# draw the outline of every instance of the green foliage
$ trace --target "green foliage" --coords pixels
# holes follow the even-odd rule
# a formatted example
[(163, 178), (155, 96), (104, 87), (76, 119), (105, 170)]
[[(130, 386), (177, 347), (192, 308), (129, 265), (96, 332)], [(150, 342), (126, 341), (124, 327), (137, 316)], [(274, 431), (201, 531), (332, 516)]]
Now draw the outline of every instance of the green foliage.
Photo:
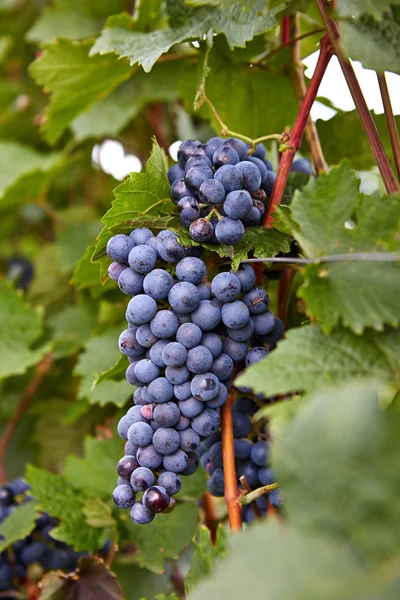
[(17, 507), (0, 525), (0, 551), (2, 552), (15, 541), (23, 539), (31, 533), (35, 527), (35, 522), (39, 515), (34, 506), (33, 502), (28, 502)]
[(220, 524), (217, 530), (215, 544), (211, 539), (210, 531), (204, 526), (200, 529), (198, 541), (193, 540), (195, 551), (193, 556), (191, 568), (185, 580), (185, 593), (188, 595), (193, 591), (201, 579), (213, 573), (218, 559), (223, 558), (226, 554), (227, 538), (225, 528)]

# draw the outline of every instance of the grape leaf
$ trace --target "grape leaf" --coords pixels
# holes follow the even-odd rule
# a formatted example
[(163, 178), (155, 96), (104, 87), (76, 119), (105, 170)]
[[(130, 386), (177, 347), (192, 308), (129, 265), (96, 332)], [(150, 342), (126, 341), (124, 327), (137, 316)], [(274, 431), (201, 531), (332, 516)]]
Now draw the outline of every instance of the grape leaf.
[(0, 552), (2, 552), (15, 541), (24, 539), (26, 537), (32, 532), (36, 525), (36, 519), (40, 516), (35, 509), (33, 502), (27, 502), (15, 507), (11, 513), (0, 523)]
[(85, 557), (79, 559), (77, 571), (70, 575), (66, 575), (59, 571), (47, 574), (41, 584), (41, 600), (88, 600), (88, 598), (96, 598), (96, 600), (124, 600), (124, 595), (120, 586), (116, 578), (105, 565), (103, 561), (93, 557)]
[(195, 549), (191, 564), (191, 568), (185, 580), (185, 591), (186, 595), (190, 594), (201, 580), (213, 573), (217, 562), (219, 558), (223, 558), (226, 554), (227, 550), (227, 535), (224, 526), (220, 523), (217, 530), (215, 543), (211, 540), (210, 531), (207, 527), (202, 526), (199, 533), (199, 539), (192, 541)]
[(0, 379), (13, 374), (23, 374), (27, 368), (39, 361), (46, 351), (45, 347), (33, 350), (32, 345), (42, 333), (43, 319), (43, 312), (39, 307), (33, 308), (27, 304), (22, 295), (11, 287), (5, 280), (0, 280)]
[(206, 491), (207, 478), (204, 469), (199, 468), (194, 474), (188, 477), (182, 477), (182, 486), (179, 492), (175, 498), (184, 500), (199, 500)]
[(88, 497), (84, 504), (83, 511), (86, 518), (86, 523), (92, 527), (109, 528), (115, 528), (116, 522), (112, 516), (112, 512), (110, 507), (98, 497)]
[(236, 0), (187, 0), (186, 3), (187, 5), (197, 7), (208, 5), (213, 6), (220, 6), (225, 9), (228, 9), (239, 5), (243, 11), (247, 11), (251, 9), (254, 5), (254, 0), (244, 0), (240, 3)]
[(30, 67), (30, 74), (37, 84), (43, 86), (51, 94), (50, 103), (46, 111), (46, 121), (43, 127), (43, 132), (47, 140), (51, 143), (55, 143), (69, 124), (78, 114), (109, 93), (133, 73), (126, 61), (115, 61), (115, 57), (110, 57), (97, 55), (90, 58), (88, 54), (92, 41), (76, 42), (65, 39), (59, 39), (53, 43), (45, 45), (43, 53)]
[(30, 301), (48, 307), (54, 308), (70, 298), (72, 290), (68, 283), (69, 275), (62, 273), (59, 263), (59, 259), (56, 244), (45, 244), (40, 248), (36, 254), (34, 264), (35, 272), (35, 276), (29, 289), (28, 296)]
[(101, 30), (102, 22), (76, 11), (75, 6), (72, 10), (65, 5), (59, 6), (51, 6), (45, 7), (43, 11), (33, 25), (26, 34), (27, 41), (32, 42), (40, 42), (49, 43), (55, 38), (66, 38), (74, 40), (79, 40), (94, 36)]
[(260, 362), (245, 370), (236, 380), (237, 386), (245, 386), (269, 396), (298, 391), (308, 392), (322, 386), (363, 377), (374, 377), (384, 379), (395, 379), (399, 377), (400, 364), (398, 358), (395, 363), (393, 349), (399, 350), (399, 342), (392, 330), (381, 333), (367, 331), (362, 338), (345, 329), (334, 330), (330, 335), (324, 335), (316, 324), (288, 330), (284, 340), (278, 343), (276, 350)]
[(95, 249), (95, 243), (92, 243), (86, 250), (83, 256), (76, 264), (70, 283), (78, 289), (88, 289), (93, 297), (96, 298), (100, 296), (108, 290), (114, 287), (114, 281), (101, 277), (103, 265), (93, 263), (91, 258)]
[(95, 552), (101, 547), (102, 531), (87, 525), (83, 511), (85, 497), (72, 488), (63, 476), (54, 474), (29, 464), (26, 478), (32, 489), (32, 494), (34, 502), (38, 509), (48, 513), (60, 519), (60, 524), (51, 531), (51, 536), (70, 545), (79, 551)]
[(52, 315), (49, 320), (49, 324), (52, 329), (52, 337), (54, 344), (54, 349), (53, 353), (56, 358), (68, 356), (75, 353), (84, 343), (89, 338), (95, 327), (96, 321), (96, 316), (90, 308), (82, 303), (74, 305), (67, 305), (59, 312)]
[(400, 29), (400, 13), (393, 11), (387, 10), (380, 21), (376, 20), (373, 16), (366, 14), (361, 15), (359, 19), (353, 19), (346, 20), (341, 23), (342, 45), (347, 54), (354, 60), (360, 60), (365, 68), (383, 72), (385, 71), (400, 72), (400, 51), (399, 47)]
[(140, 64), (146, 72), (150, 71), (155, 63), (161, 55), (169, 51), (172, 46), (181, 42), (197, 38), (202, 38), (204, 34), (211, 30), (215, 33), (224, 33), (231, 48), (236, 46), (244, 47), (246, 42), (268, 30), (274, 28), (276, 24), (275, 14), (277, 10), (267, 10), (264, 2), (258, 1), (251, 11), (243, 12), (239, 5), (223, 10), (218, 7), (191, 9), (187, 14), (187, 18), (179, 27), (168, 29), (159, 29), (146, 34), (131, 31), (130, 28), (133, 23), (129, 17), (109, 20), (108, 26), (96, 41), (91, 51), (91, 55), (114, 52), (121, 57), (128, 57), (131, 65)]
[(119, 381), (125, 378), (125, 374), (128, 366), (127, 356), (121, 355), (117, 362), (113, 366), (99, 374), (95, 381), (94, 381), (92, 385), (92, 389), (104, 381)]
[[(167, 160), (164, 152), (154, 140), (152, 153), (146, 165), (146, 171), (142, 173), (133, 173), (120, 185), (114, 190), (115, 198), (111, 207), (103, 217), (102, 222), (105, 226), (98, 237), (95, 251), (93, 257), (94, 261), (104, 256), (107, 242), (113, 234), (109, 231), (116, 227), (119, 233), (122, 224), (127, 224), (132, 229), (134, 224), (139, 227), (144, 226), (143, 219), (147, 219), (150, 227), (153, 219), (160, 214), (160, 206), (166, 204), (172, 207), (172, 203), (169, 199), (169, 184), (166, 176), (167, 168)], [(137, 225), (138, 217), (142, 218), (141, 224)]]
[[(400, 513), (397, 507), (397, 499), (400, 492), (400, 485), (396, 471), (397, 457), (400, 459), (400, 447), (398, 433), (400, 422), (399, 406), (393, 404), (383, 411), (379, 404), (378, 395), (380, 385), (371, 382), (355, 383), (314, 394), (289, 424), (277, 443), (274, 467), (285, 494), (285, 505), (291, 520), (298, 526), (311, 532), (329, 536), (336, 540), (349, 542), (359, 557), (371, 566), (398, 557), (397, 531), (400, 525)], [(345, 496), (347, 501), (340, 505), (342, 510), (337, 510), (337, 499)], [(317, 480), (318, 486), (312, 485)]]
[[(310, 258), (322, 256), (358, 252), (369, 252), (395, 250), (399, 247), (395, 235), (398, 229), (400, 210), (400, 195), (380, 196), (378, 192), (370, 196), (364, 196), (358, 190), (358, 183), (347, 161), (331, 170), (329, 174), (309, 182), (301, 191), (296, 191), (291, 207), (293, 217), (298, 225), (292, 233)], [(304, 283), (298, 293), (306, 301), (308, 313), (317, 318), (325, 332), (329, 332), (340, 320), (358, 334), (362, 332), (366, 326), (382, 331), (384, 324), (398, 325), (400, 317), (400, 310), (396, 292), (399, 270), (397, 263), (359, 262), (349, 261), (307, 266), (304, 270)], [(351, 228), (344, 225), (351, 219)]]
[(197, 529), (199, 514), (197, 506), (190, 502), (178, 504), (173, 512), (167, 515), (159, 515), (149, 524), (144, 527), (134, 524), (129, 517), (125, 524), (130, 537), (134, 541), (137, 548), (136, 561), (139, 566), (144, 567), (156, 573), (162, 573), (164, 569), (164, 561), (167, 559), (176, 559), (181, 551), (189, 544)]
[(389, 8), (391, 4), (394, 4), (393, 0), (338, 0), (335, 9), (339, 15), (343, 17), (346, 16), (358, 17), (366, 13), (370, 14), (376, 18), (380, 18), (385, 10)]
[[(169, 577), (168, 573), (160, 574), (156, 574), (144, 568), (141, 568), (134, 564), (131, 564), (131, 559), (124, 564), (119, 561), (114, 561), (112, 568), (125, 594), (127, 600), (141, 600), (147, 598), (155, 600), (156, 595), (162, 592), (167, 593), (174, 589)], [(173, 596), (167, 598), (164, 596), (158, 600), (180, 600)], [(134, 581), (134, 586), (131, 585)]]
[(116, 484), (116, 465), (123, 453), (123, 441), (115, 435), (113, 438), (101, 440), (91, 437), (85, 437), (84, 444), (84, 458), (80, 458), (71, 455), (66, 458), (64, 477), (71, 486), (90, 495), (96, 495), (108, 500)]

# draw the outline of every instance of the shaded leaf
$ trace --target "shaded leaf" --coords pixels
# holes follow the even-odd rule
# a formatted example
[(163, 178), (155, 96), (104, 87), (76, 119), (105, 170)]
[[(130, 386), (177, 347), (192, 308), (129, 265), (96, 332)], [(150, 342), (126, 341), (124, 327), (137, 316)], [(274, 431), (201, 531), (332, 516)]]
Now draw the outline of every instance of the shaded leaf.
[(185, 592), (187, 595), (191, 593), (202, 579), (213, 573), (219, 558), (223, 558), (226, 554), (227, 550), (227, 536), (224, 526), (220, 523), (217, 530), (217, 534), (215, 543), (211, 540), (210, 531), (206, 526), (201, 527), (198, 540), (193, 540), (193, 544), (195, 548), (194, 554), (192, 559), (191, 568), (185, 580)]
[(1, 552), (15, 541), (24, 539), (26, 537), (32, 532), (36, 525), (36, 519), (40, 516), (35, 509), (33, 502), (27, 502), (15, 507), (11, 513), (0, 523), (0, 552)]
[(86, 523), (92, 527), (114, 527), (116, 523), (112, 516), (111, 508), (106, 504), (98, 497), (90, 497), (84, 502), (83, 512), (86, 518)]
[(54, 342), (54, 353), (55, 358), (67, 356), (75, 353), (84, 343), (89, 338), (95, 327), (96, 323), (96, 315), (86, 306), (82, 303), (74, 305), (67, 305), (60, 311), (51, 316), (49, 323), (52, 329), (52, 338)]

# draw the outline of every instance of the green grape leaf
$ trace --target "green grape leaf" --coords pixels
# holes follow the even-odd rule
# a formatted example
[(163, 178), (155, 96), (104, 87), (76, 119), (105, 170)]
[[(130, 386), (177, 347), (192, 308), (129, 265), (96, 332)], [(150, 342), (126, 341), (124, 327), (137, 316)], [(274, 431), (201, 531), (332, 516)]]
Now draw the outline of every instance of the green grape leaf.
[(94, 381), (92, 385), (92, 389), (104, 381), (119, 381), (122, 379), (124, 379), (127, 368), (129, 364), (126, 356), (122, 355), (113, 366), (99, 374), (95, 381)]
[(63, 476), (54, 474), (29, 464), (26, 478), (32, 489), (32, 495), (35, 499), (34, 503), (38, 509), (48, 513), (60, 519), (60, 524), (51, 531), (51, 536), (55, 539), (62, 541), (79, 551), (96, 552), (100, 548), (102, 540), (102, 531), (87, 525), (83, 510), (85, 498), (72, 487)]
[(79, 559), (77, 571), (71, 575), (66, 575), (59, 571), (53, 571), (46, 575), (41, 584), (40, 600), (86, 600), (89, 598), (96, 598), (96, 600), (124, 600), (124, 595), (120, 586), (115, 576), (106, 566), (103, 561), (93, 557), (85, 557)]
[(92, 41), (76, 42), (65, 39), (59, 39), (53, 43), (46, 45), (42, 54), (30, 67), (30, 74), (37, 84), (46, 88), (51, 93), (50, 102), (46, 112), (46, 121), (43, 127), (43, 132), (47, 140), (51, 143), (55, 143), (75, 117), (94, 103), (108, 94), (132, 74), (132, 70), (125, 60), (115, 61), (114, 57), (96, 55), (91, 57), (88, 55)]
[(39, 308), (34, 308), (28, 305), (22, 295), (11, 287), (5, 280), (0, 280), (0, 287), (0, 379), (12, 375), (24, 373), (28, 368), (40, 360), (47, 348), (43, 347), (35, 350), (31, 349), (32, 345), (43, 332), (43, 311)]
[[(281, 63), (269, 65), (268, 70), (255, 67), (250, 69), (247, 60), (239, 61), (236, 55), (237, 51), (233, 52), (229, 49), (224, 39), (217, 38), (209, 55), (208, 64), (209, 71), (206, 82), (206, 92), (223, 121), (233, 130), (254, 138), (270, 134), (283, 132), (286, 126), (292, 126), (298, 110), (296, 100), (293, 94), (290, 76)], [(188, 81), (182, 80), (181, 91), (187, 112), (194, 112), (193, 103), (196, 93), (196, 83), (193, 79)], [(208, 105), (204, 103), (198, 112), (203, 118), (210, 120), (213, 128), (219, 134), (221, 128)], [(252, 108), (250, 110), (243, 110), (244, 105)], [(268, 102), (264, 102), (264, 97), (268, 97)], [(233, 97), (236, 101), (232, 102)]]
[(30, 42), (35, 42), (50, 43), (55, 38), (66, 38), (74, 40), (79, 40), (94, 36), (101, 30), (102, 22), (88, 16), (77, 11), (75, 7), (72, 9), (65, 5), (45, 7), (43, 11), (33, 25), (26, 34), (26, 40)]
[[(173, 206), (169, 198), (169, 185), (166, 174), (167, 170), (167, 160), (164, 152), (154, 140), (152, 153), (146, 165), (146, 171), (142, 173), (133, 173), (120, 185), (115, 190), (115, 199), (112, 203), (112, 206), (103, 217), (102, 222), (105, 226), (97, 239), (97, 246), (92, 260), (96, 260), (105, 256), (106, 245), (116, 228), (119, 232), (122, 225), (132, 228), (146, 226), (142, 222), (148, 222), (148, 226), (153, 227), (152, 222), (160, 213), (160, 207), (166, 205)], [(168, 221), (163, 221), (162, 227), (173, 217), (167, 217)], [(140, 222), (137, 217), (141, 218)]]
[(201, 527), (198, 540), (193, 540), (193, 544), (195, 549), (191, 564), (191, 568), (185, 580), (185, 592), (187, 596), (194, 590), (202, 579), (212, 574), (216, 566), (218, 559), (223, 558), (227, 552), (227, 535), (224, 526), (220, 523), (217, 530), (215, 544), (211, 539), (210, 530), (204, 526)]
[(128, 57), (131, 65), (140, 64), (146, 72), (150, 71), (155, 63), (161, 55), (169, 51), (172, 46), (181, 42), (197, 38), (202, 38), (204, 34), (211, 30), (215, 33), (224, 33), (231, 48), (236, 46), (244, 47), (246, 42), (268, 30), (273, 29), (276, 25), (275, 10), (267, 10), (264, 2), (257, 1), (256, 5), (250, 11), (242, 12), (241, 7), (237, 5), (224, 10), (218, 7), (193, 9), (188, 11), (186, 20), (176, 28), (166, 29), (159, 29), (145, 34), (129, 30), (133, 23), (128, 16), (108, 21), (108, 26), (96, 41), (91, 51), (92, 55), (99, 53), (104, 54), (114, 52), (121, 57)]
[(66, 480), (71, 486), (88, 494), (92, 495), (96, 495), (107, 500), (111, 495), (116, 483), (116, 464), (123, 454), (123, 441), (116, 436), (110, 439), (101, 440), (87, 436), (84, 441), (84, 457), (80, 458), (71, 455), (66, 458), (64, 476)]
[(120, 357), (118, 345), (118, 338), (121, 332), (121, 327), (115, 327), (107, 330), (99, 336), (89, 339), (85, 345), (83, 353), (79, 356), (78, 361), (74, 369), (74, 374), (81, 377), (78, 395), (79, 398), (88, 398), (91, 404), (99, 404), (103, 406), (108, 403), (112, 403), (120, 407), (124, 406), (128, 398), (132, 393), (132, 386), (124, 379), (119, 381), (105, 380), (96, 385), (97, 378), (105, 371), (112, 367)]
[(198, 526), (199, 510), (194, 503), (189, 502), (178, 504), (172, 513), (165, 515), (159, 515), (149, 524), (144, 527), (134, 524), (129, 517), (125, 524), (130, 537), (134, 542), (137, 548), (136, 561), (139, 566), (144, 567), (156, 573), (162, 573), (164, 569), (164, 563), (166, 559), (176, 559), (181, 551), (188, 545), (195, 534)]
[(96, 314), (87, 306), (82, 303), (72, 305), (67, 305), (60, 311), (50, 316), (49, 324), (52, 329), (53, 351), (54, 358), (59, 358), (72, 355), (83, 346), (87, 339), (91, 336), (96, 324)]
[[(358, 170), (369, 169), (377, 164), (376, 162), (356, 110), (346, 112), (342, 111), (338, 111), (336, 115), (327, 121), (319, 120), (317, 124), (319, 137), (324, 151), (324, 155), (328, 163), (332, 165), (341, 161), (343, 157), (343, 147), (346, 147), (346, 158), (350, 161), (353, 168)], [(375, 115), (372, 110), (372, 115), (389, 158), (393, 161), (393, 154), (390, 142), (385, 115), (383, 114)], [(400, 129), (400, 115), (395, 117), (398, 129)]]
[(207, 478), (204, 470), (200, 468), (193, 474), (189, 477), (182, 477), (182, 487), (176, 497), (183, 500), (196, 500), (200, 499), (202, 495), (206, 492), (207, 486)]
[(25, 538), (32, 532), (36, 525), (36, 519), (40, 516), (36, 510), (33, 502), (27, 502), (19, 505), (4, 519), (0, 525), (0, 553), (14, 542)]
[(241, 261), (247, 259), (250, 252), (252, 252), (256, 258), (266, 258), (266, 264), (269, 257), (273, 257), (282, 252), (290, 252), (289, 236), (272, 229), (266, 229), (262, 227), (252, 227), (246, 228), (245, 233), (240, 243), (235, 246), (230, 246), (218, 244), (204, 243), (198, 243), (191, 239), (188, 230), (182, 227), (172, 227), (170, 228), (178, 233), (180, 243), (186, 247), (200, 246), (218, 254), (221, 257), (229, 258), (232, 263), (232, 268), (238, 270)]
[(57, 235), (57, 246), (60, 268), (63, 273), (68, 273), (74, 270), (76, 263), (81, 258), (87, 247), (101, 230), (101, 224), (97, 221), (92, 222), (80, 223), (75, 223), (61, 229)]
[(186, 4), (190, 6), (197, 7), (209, 5), (210, 6), (220, 6), (224, 9), (231, 9), (229, 8), (240, 6), (243, 11), (247, 11), (251, 9), (254, 5), (254, 0), (244, 0), (240, 3), (236, 0), (187, 0)]
[(93, 297), (97, 298), (110, 289), (114, 287), (114, 282), (109, 279), (102, 281), (102, 272), (103, 264), (97, 264), (92, 262), (91, 258), (96, 246), (95, 242), (88, 247), (80, 260), (76, 264), (70, 283), (78, 289), (88, 289)]
[(336, 4), (336, 10), (339, 15), (343, 17), (348, 16), (359, 18), (362, 14), (368, 13), (378, 19), (382, 16), (383, 12), (389, 8), (391, 4), (394, 4), (393, 0), (338, 0)]
[[(310, 258), (315, 258), (327, 255), (395, 250), (399, 248), (396, 238), (400, 213), (400, 197), (396, 194), (381, 197), (378, 192), (370, 196), (365, 196), (358, 191), (359, 184), (347, 161), (331, 170), (329, 174), (310, 181), (301, 191), (296, 191), (291, 207), (293, 217), (297, 225), (292, 233)], [(346, 261), (307, 266), (304, 270), (304, 282), (298, 293), (305, 300), (308, 313), (317, 318), (325, 332), (329, 332), (340, 321), (357, 333), (362, 333), (365, 327), (371, 327), (382, 331), (384, 324), (397, 325), (400, 319), (400, 309), (397, 297), (399, 266), (394, 262), (387, 263)]]
[(86, 523), (92, 527), (108, 527), (115, 528), (116, 523), (112, 515), (111, 508), (98, 497), (90, 497), (84, 502), (83, 512), (86, 518)]
[(399, 16), (396, 11), (387, 10), (380, 21), (376, 20), (373, 16), (366, 14), (361, 15), (359, 19), (351, 19), (343, 21), (341, 25), (342, 41), (342, 45), (347, 54), (354, 60), (360, 60), (365, 68), (383, 72), (385, 71), (400, 72), (400, 51), (399, 47), (400, 29), (400, 21)]
[(71, 297), (72, 290), (69, 285), (69, 275), (62, 272), (60, 268), (57, 248), (55, 244), (46, 244), (39, 249), (35, 257), (34, 265), (35, 269), (35, 276), (29, 289), (28, 294), (29, 300), (36, 304), (40, 304), (44, 306), (53, 308), (59, 306)]
[[(162, 592), (167, 593), (174, 589), (168, 574), (166, 573), (160, 575), (131, 563), (133, 557), (126, 560), (126, 564), (122, 564), (122, 561), (114, 561), (112, 568), (125, 594), (126, 600), (139, 600), (143, 598), (147, 598), (154, 600), (154, 597)], [(167, 600), (179, 600), (173, 596)], [(134, 581), (134, 586), (131, 585)]]
[[(285, 493), (285, 507), (291, 519), (297, 526), (310, 532), (328, 536), (339, 542), (348, 542), (359, 557), (371, 566), (383, 563), (398, 556), (397, 532), (400, 525), (400, 513), (397, 507), (397, 499), (400, 492), (400, 483), (396, 473), (397, 456), (400, 460), (400, 446), (398, 434), (400, 423), (399, 405), (393, 404), (383, 411), (379, 404), (378, 393), (381, 385), (370, 381), (365, 383), (353, 382), (341, 387), (318, 392), (309, 400), (288, 425), (277, 443), (274, 466)], [(336, 500), (344, 495), (346, 499), (338, 512)]]
[(307, 392), (328, 385), (358, 378), (374, 377), (384, 379), (395, 379), (399, 377), (400, 363), (395, 357), (399, 349), (399, 341), (392, 329), (382, 333), (367, 331), (362, 338), (345, 329), (336, 330), (325, 336), (318, 325), (289, 329), (284, 340), (278, 343), (276, 350), (258, 363), (245, 370), (235, 381), (238, 386), (250, 387), (256, 393), (261, 392), (267, 396), (299, 391)]
[(194, 80), (195, 71), (189, 61), (180, 61), (172, 63), (163, 63), (154, 65), (150, 79), (143, 71), (136, 72), (131, 79), (120, 86), (106, 97), (97, 102), (87, 110), (76, 117), (71, 125), (75, 139), (79, 141), (91, 137), (113, 136), (117, 134), (133, 119), (137, 116), (145, 105), (151, 102), (163, 101), (170, 102), (178, 99), (180, 95), (179, 90), (182, 80), (189, 81)]

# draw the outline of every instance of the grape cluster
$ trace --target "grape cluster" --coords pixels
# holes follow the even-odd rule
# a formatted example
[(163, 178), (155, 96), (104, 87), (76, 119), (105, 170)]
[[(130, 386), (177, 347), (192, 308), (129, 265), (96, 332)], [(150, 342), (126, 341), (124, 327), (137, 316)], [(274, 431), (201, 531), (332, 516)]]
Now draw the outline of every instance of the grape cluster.
[[(157, 513), (170, 512), (175, 506), (174, 496), (181, 488), (181, 476), (193, 474), (200, 463), (196, 452), (202, 441), (220, 429), (220, 408), (227, 398), (235, 365), (243, 362), (249, 366), (269, 353), (261, 343), (274, 344), (283, 334), (282, 324), (269, 309), (268, 293), (257, 285), (253, 267), (244, 264), (237, 272), (222, 272), (214, 277), (211, 284), (206, 281), (206, 265), (199, 257), (189, 256), (172, 231), (163, 231), (155, 237), (149, 229), (135, 229), (129, 236), (119, 234), (110, 239), (107, 248), (108, 255), (114, 260), (109, 269), (110, 276), (117, 281), (121, 290), (132, 296), (126, 311), (128, 326), (121, 334), (119, 340), (120, 351), (128, 357), (130, 362), (126, 372), (127, 381), (137, 388), (134, 393), (134, 404), (118, 423), (118, 434), (126, 441), (125, 455), (118, 464), (118, 484), (113, 494), (115, 504), (121, 508), (129, 508), (133, 521), (142, 524), (152, 521)], [(171, 273), (164, 268), (167, 261)]]
[(258, 144), (253, 153), (247, 144), (236, 138), (223, 139), (218, 137), (213, 137), (204, 144), (197, 140), (188, 140), (182, 143), (178, 151), (178, 164), (173, 165), (168, 172), (171, 199), (178, 207), (181, 222), (189, 231), (191, 238), (197, 242), (206, 242), (236, 245), (241, 241), (246, 227), (259, 225), (265, 212), (265, 199), (271, 195), (276, 176), (271, 163), (266, 158), (266, 150), (263, 144)]
[[(51, 531), (58, 524), (58, 520), (43, 512), (36, 521), (36, 526), (32, 533), (24, 539), (16, 541), (0, 554), (0, 591), (15, 589), (17, 583), (21, 583), (29, 578), (33, 565), (36, 565), (35, 573), (37, 578), (39, 570), (41, 576), (44, 571), (59, 569), (63, 569), (69, 572), (75, 569), (78, 559), (81, 555), (65, 544), (50, 537)], [(23, 480), (17, 479), (6, 485), (0, 487), (0, 522), (7, 518), (19, 504), (33, 500), (27, 494), (29, 487)]]

